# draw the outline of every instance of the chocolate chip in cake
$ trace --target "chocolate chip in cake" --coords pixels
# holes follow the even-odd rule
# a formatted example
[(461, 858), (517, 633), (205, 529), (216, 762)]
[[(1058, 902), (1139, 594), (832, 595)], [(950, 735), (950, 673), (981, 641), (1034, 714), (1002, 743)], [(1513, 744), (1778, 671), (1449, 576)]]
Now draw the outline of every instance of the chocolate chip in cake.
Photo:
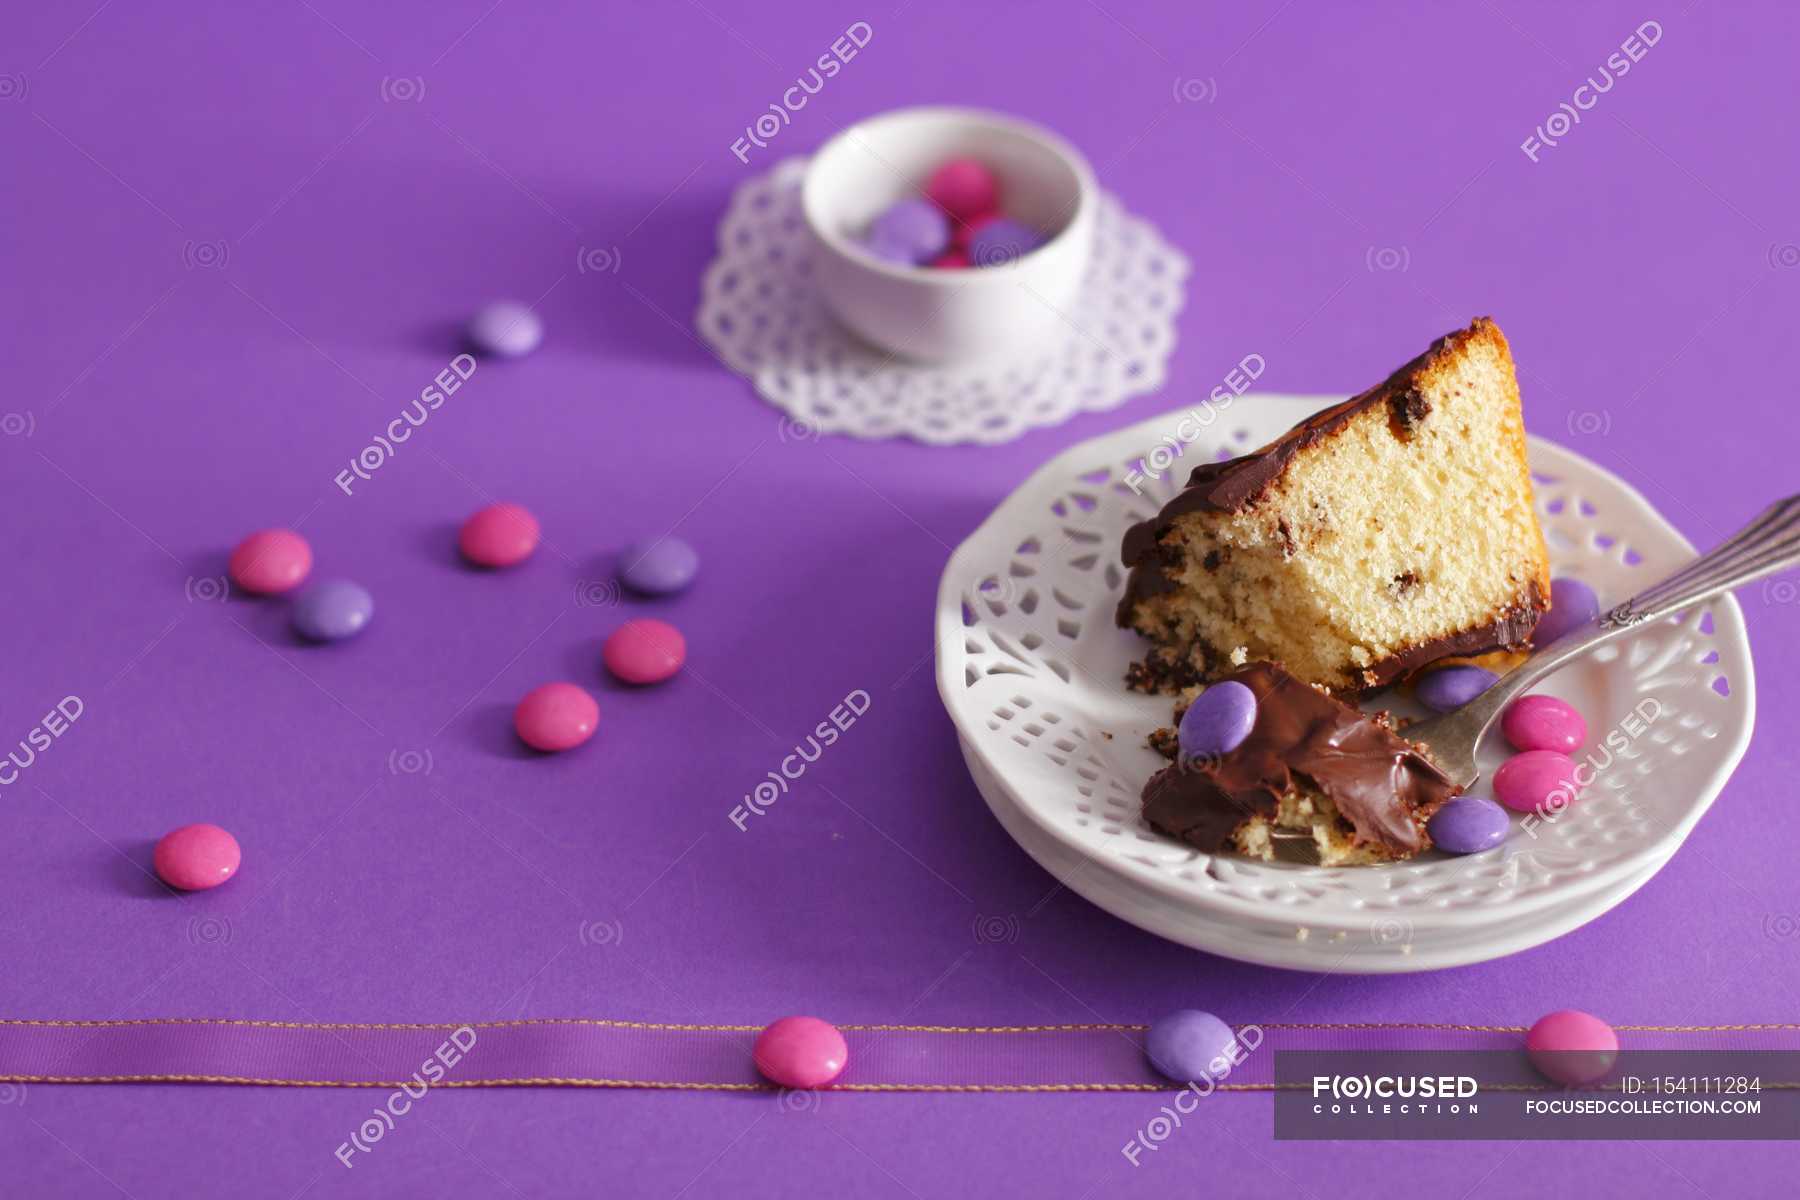
[(1432, 406), (1420, 390), (1412, 386), (1395, 391), (1389, 398), (1389, 426), (1395, 438), (1403, 442), (1410, 441), (1414, 430), (1432, 412)]

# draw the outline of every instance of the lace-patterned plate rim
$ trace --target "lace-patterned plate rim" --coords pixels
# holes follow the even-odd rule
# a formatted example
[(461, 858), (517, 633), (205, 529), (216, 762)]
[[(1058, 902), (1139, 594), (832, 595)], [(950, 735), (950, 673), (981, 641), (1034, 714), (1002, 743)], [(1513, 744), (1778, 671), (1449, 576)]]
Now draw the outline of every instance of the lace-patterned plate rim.
[[(1156, 839), (1153, 835), (1143, 840), (1159, 840), (1179, 853), (1198, 860), (1203, 864), (1207, 875), (1211, 875), (1221, 870), (1232, 879), (1222, 881), (1229, 882), (1241, 877), (1254, 878), (1261, 875), (1265, 883), (1272, 882), (1267, 875), (1271, 872), (1281, 872), (1282, 883), (1292, 883), (1294, 879), (1293, 872), (1299, 868), (1270, 867), (1224, 856), (1213, 858), (1198, 856), (1192, 851), (1161, 839)], [(1430, 872), (1442, 877), (1448, 872), (1447, 862), (1440, 857), (1435, 863), (1424, 860), (1379, 872), (1338, 872), (1334, 874), (1366, 883), (1373, 877), (1382, 881), (1380, 886), (1393, 889), (1396, 894), (1403, 894), (1401, 889), (1394, 886), (1395, 879), (1403, 880), (1408, 874)], [(1272, 892), (1265, 887), (1264, 894), (1249, 906), (1255, 915), (1264, 915), (1268, 910), (1268, 905), (1260, 902), (1278, 896), (1284, 900), (1292, 900), (1291, 896)], [(1506, 906), (1509, 911), (1520, 911), (1526, 906), (1518, 901), (1527, 895), (1528, 889), (1522, 886), (1515, 896), (1505, 897), (1514, 902)], [(1540, 858), (1553, 866), (1556, 855), (1548, 853), (1541, 855), (1519, 855), (1529, 864), (1534, 857)], [(1533, 869), (1544, 876), (1544, 881), (1534, 885), (1540, 892), (1546, 890), (1541, 884), (1552, 881), (1550, 875), (1540, 870), (1537, 864)], [(1136, 789), (1147, 771), (1132, 778), (1130, 792), (1134, 801)], [(1467, 869), (1471, 860), (1449, 860), (1456, 862), (1458, 870)], [(1593, 863), (1582, 863), (1576, 877), (1591, 870)], [(1492, 871), (1497, 864), (1489, 860), (1479, 869)], [(1375, 911), (1406, 911), (1385, 905)], [(1506, 869), (1510, 870), (1518, 866), (1517, 861), (1508, 861)], [(1676, 552), (1680, 557), (1685, 557), (1690, 552), (1684, 549)], [(1558, 888), (1558, 893), (1567, 892), (1567, 887)], [(1569, 822), (1564, 828), (1573, 827), (1577, 822)], [(1112, 861), (1107, 855), (1099, 855), (1103, 860)], [(1747, 672), (1747, 663), (1738, 664)], [(1413, 903), (1414, 913), (1420, 905)], [(1367, 917), (1367, 912), (1358, 915)], [(1745, 678), (1740, 672), (1739, 679)], [(1513, 882), (1508, 879), (1502, 882)]]
[[(1185, 893), (1169, 894), (1143, 885), (1135, 876), (1071, 849), (1064, 840), (1052, 836), (1013, 799), (964, 738), (958, 744), (982, 797), (1015, 841), (1059, 880), (1112, 912), (1121, 899), (1128, 909), (1150, 913), (1179, 914), (1180, 924), (1173, 933), (1157, 927), (1158, 934), (1203, 949), (1216, 950), (1216, 941), (1228, 935), (1232, 943), (1307, 940), (1317, 933), (1319, 945), (1343, 944), (1347, 936), (1371, 934), (1369, 914), (1363, 914), (1360, 924), (1341, 924), (1309, 914), (1298, 916), (1273, 908), (1249, 916), (1188, 906)], [(1624, 880), (1584, 880), (1558, 893), (1546, 916), (1585, 912), (1585, 916), (1559, 933), (1597, 917), (1653, 876), (1669, 859), (1665, 855)], [(1521, 922), (1517, 911), (1484, 921), (1404, 922), (1407, 950), (1395, 946), (1396, 952), (1409, 954), (1425, 946), (1462, 946), (1467, 934), (1540, 927), (1537, 922)], [(1244, 955), (1218, 950), (1233, 958)], [(1544, 937), (1524, 944), (1539, 945)], [(1607, 902), (1608, 893), (1619, 893)]]
[[(1165, 839), (1143, 838), (1146, 841), (1160, 840), (1165, 845), (1203, 865), (1209, 875), (1222, 866), (1227, 874), (1235, 876), (1253, 876), (1262, 875), (1266, 881), (1273, 881), (1268, 877), (1275, 872), (1282, 883), (1292, 883), (1295, 879), (1294, 872), (1306, 870), (1302, 868), (1280, 867), (1269, 867), (1262, 864), (1251, 864), (1244, 860), (1223, 857), (1211, 858), (1198, 855), (1184, 847), (1179, 847)], [(1404, 879), (1409, 875), (1428, 871), (1441, 877), (1448, 873), (1452, 862), (1456, 864), (1456, 869), (1462, 870), (1481, 860), (1448, 860), (1438, 857), (1436, 862), (1408, 864), (1375, 872), (1364, 871), (1348, 872), (1333, 872), (1328, 874), (1349, 878), (1353, 877), (1366, 883), (1372, 879), (1382, 880), (1379, 886), (1398, 891), (1394, 884), (1395, 879)], [(1729, 668), (1740, 685), (1737, 689), (1738, 707), (1744, 708), (1746, 717), (1748, 712), (1749, 679), (1748, 670), (1747, 647), (1740, 644), (1727, 655)], [(1286, 406), (1290, 411), (1282, 413), (1280, 418), (1264, 422), (1277, 428), (1285, 427), (1289, 419), (1298, 413), (1303, 413), (1318, 405), (1319, 400), (1281, 401), (1267, 400), (1258, 410), (1267, 415), (1272, 415), (1276, 409)], [(1692, 553), (1673, 531), (1668, 531), (1665, 524), (1664, 542), (1662, 553), (1669, 561), (1668, 566)], [(1069, 461), (1070, 469), (1065, 474), (1079, 472), (1080, 467), (1090, 465), (1095, 461), (1092, 456), (1092, 447), (1078, 448)], [(1128, 439), (1135, 438), (1138, 447), (1155, 439), (1147, 435), (1156, 429), (1160, 422), (1152, 421), (1137, 430), (1125, 431), (1123, 436)], [(1095, 856), (1111, 865), (1136, 870), (1140, 864), (1120, 861), (1118, 857), (1108, 854)], [(1129, 654), (1122, 651), (1118, 662), (1109, 666), (1105, 673), (1115, 678), (1118, 673), (1110, 668), (1115, 666), (1122, 670), (1122, 665)], [(1247, 915), (1267, 915), (1267, 905), (1254, 903), (1248, 906), (1251, 911)], [(1140, 773), (1131, 780), (1130, 795), (1134, 802), (1137, 789), (1141, 784), (1144, 773)], [(1727, 619), (1737, 616), (1733, 606), (1720, 606), (1719, 611), (1722, 617)], [(1104, 476), (1106, 471), (1080, 473), (1080, 477), (1090, 485), (1096, 475)], [(1734, 762), (1740, 748), (1734, 746), (1728, 753), (1729, 762)], [(1552, 447), (1540, 447), (1543, 453), (1552, 454), (1561, 453)], [(1241, 430), (1238, 436), (1240, 441), (1250, 440), (1248, 433)], [(1511, 911), (1518, 911), (1525, 906), (1519, 904), (1505, 906)], [(1105, 540), (1098, 533), (1089, 533), (1095, 542)], [(1482, 869), (1490, 870), (1496, 865), (1489, 860)], [(1107, 538), (1115, 536), (1117, 529), (1108, 530)], [(1158, 720), (1153, 719), (1153, 723), (1166, 723), (1166, 716)], [(1642, 497), (1636, 497), (1634, 503), (1643, 506)], [(1723, 639), (1715, 639), (1715, 643), (1731, 641), (1730, 637)], [(940, 645), (955, 645), (946, 638)], [(1586, 873), (1592, 864), (1587, 864), (1580, 873)], [(1615, 495), (1609, 503), (1619, 500), (1619, 496)], [(1614, 539), (1606, 538), (1608, 545), (1612, 545)], [(1624, 869), (1629, 869), (1629, 862), (1622, 864)], [(976, 744), (981, 744), (981, 737), (977, 735)], [(1042, 816), (1042, 811), (1034, 811), (1034, 815)], [(1697, 814), (1690, 814), (1690, 819), (1697, 819)], [(1642, 854), (1634, 856), (1634, 860), (1643, 858)], [(1719, 655), (1715, 653), (1709, 658), (1718, 659)], [(1730, 634), (1732, 630), (1722, 630), (1719, 632)], [(1554, 856), (1546, 854), (1546, 862)], [(1640, 587), (1643, 580), (1639, 579), (1636, 585)], [(1739, 728), (1740, 740), (1744, 731)], [(1060, 833), (1067, 833), (1067, 830), (1056, 830)], [(1265, 434), (1275, 429), (1265, 429)], [(1110, 439), (1101, 439), (1102, 444)], [(1367, 912), (1358, 915), (1367, 917)], [(1615, 553), (1624, 548), (1617, 547)], [(1737, 653), (1736, 649), (1741, 649), (1743, 653)], [(1588, 506), (1582, 501), (1581, 507)], [(1063, 682), (1069, 682), (1066, 676)], [(1132, 651), (1137, 648), (1132, 644)], [(1026, 674), (1020, 671), (1015, 674)], [(1576, 824), (1570, 821), (1569, 826)], [(1523, 895), (1524, 889), (1518, 894)], [(1557, 507), (1553, 501), (1552, 507)]]
[(968, 364), (930, 365), (904, 361), (861, 342), (825, 314), (810, 283), (810, 248), (797, 203), (807, 160), (792, 157), (738, 187), (718, 228), (717, 253), (704, 272), (695, 328), (728, 369), (746, 378), (759, 396), (783, 413), (784, 438), (839, 434), (871, 440), (904, 437), (930, 445), (997, 444), (1087, 412), (1107, 410), (1162, 387), (1177, 338), (1175, 323), (1184, 303), (1189, 261), (1146, 220), (1128, 213), (1114, 194), (1102, 192), (1093, 263), (1079, 303), (1068, 316), (1068, 337), (1050, 349)]
[(1629, 898), (1667, 863), (1660, 859), (1616, 884), (1569, 897), (1541, 919), (1497, 921), (1487, 925), (1408, 929), (1405, 941), (1384, 940), (1376, 930), (1322, 927), (1294, 921), (1256, 921), (1197, 910), (1142, 886), (1130, 877), (1094, 865), (1094, 860), (1071, 852), (1020, 810), (964, 741), (963, 752), (975, 784), (997, 820), (1027, 854), (1069, 890), (1124, 921), (1180, 945), (1256, 965), (1311, 972), (1364, 975), (1410, 974), (1465, 966), (1523, 952), (1580, 928)]
[[(1128, 696), (1120, 683), (1127, 661), (1142, 649), (1130, 635), (1098, 633), (1090, 621), (1070, 635), (1098, 650), (1087, 670), (1046, 656), (1051, 671), (1030, 670), (1036, 625), (1007, 626), (1012, 640), (994, 640), (1026, 667), (1005, 661), (999, 687), (978, 687), (974, 634), (997, 632), (969, 622), (963, 603), (1020, 565), (1011, 548), (1039, 550), (1046, 524), (1080, 535), (1086, 574), (1057, 571), (1067, 564), (1033, 561), (1032, 590), (1074, 601), (1108, 627), (1120, 572), (1093, 570), (1096, 558), (1111, 562), (1125, 524), (1157, 506), (1191, 464), (1181, 461), (1140, 498), (1111, 504), (1120, 469), (1163, 441), (1182, 413), (1147, 421), (1065, 451), (1009, 496), (951, 558), (940, 589), (937, 626), (940, 693), (962, 736), (1033, 822), (1096, 865), (1202, 909), (1253, 922), (1273, 914), (1352, 929), (1391, 913), (1426, 926), (1466, 926), (1510, 919), (1549, 907), (1577, 891), (1608, 887), (1673, 854), (1717, 795), (1746, 747), (1754, 716), (1754, 681), (1741, 611), (1730, 597), (1684, 617), (1684, 628), (1668, 634), (1681, 651), (1706, 649), (1674, 664), (1675, 652), (1635, 665), (1624, 651), (1604, 663), (1573, 664), (1549, 688), (1583, 670), (1598, 677), (1608, 693), (1662, 671), (1659, 694), (1707, 708), (1703, 718), (1683, 711), (1681, 721), (1702, 752), (1667, 751), (1647, 740), (1635, 771), (1683, 794), (1678, 805), (1659, 791), (1651, 801), (1667, 810), (1654, 828), (1641, 817), (1621, 766), (1606, 800), (1636, 824), (1596, 836), (1581, 803), (1547, 828), (1542, 848), (1457, 859), (1438, 855), (1384, 869), (1311, 868), (1204, 855), (1142, 829), (1091, 829), (1074, 791), (1092, 798), (1108, 763), (1156, 724), (1167, 724), (1166, 702)], [(1530, 451), (1540, 484), (1539, 504), (1558, 568), (1577, 562), (1591, 583), (1603, 574), (1619, 599), (1692, 555), (1692, 547), (1628, 484), (1578, 455), (1535, 437)], [(1063, 779), (1024, 763), (994, 717), (987, 700), (1016, 688), (1076, 715), (1066, 718), (1040, 706), (1027, 729), (1055, 720), (1062, 741), (1086, 742), (1087, 758)], [(1335, 398), (1246, 396), (1229, 435), (1205, 438), (1189, 450), (1217, 458), (1266, 440)], [(1148, 753), (1137, 746), (1130, 780), (1108, 778), (1109, 802), (1134, 811)], [(1084, 700), (1088, 710), (1135, 711), (1091, 740), (1080, 728)], [(1612, 530), (1602, 533), (1592, 518), (1598, 510)], [(1481, 882), (1496, 876), (1506, 885), (1501, 893)]]

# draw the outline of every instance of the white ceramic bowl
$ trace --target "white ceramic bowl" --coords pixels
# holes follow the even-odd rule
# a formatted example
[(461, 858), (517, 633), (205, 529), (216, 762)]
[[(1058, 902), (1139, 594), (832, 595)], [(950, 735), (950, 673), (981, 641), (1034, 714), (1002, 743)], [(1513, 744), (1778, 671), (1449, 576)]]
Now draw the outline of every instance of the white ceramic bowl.
[[(1098, 197), (1091, 169), (1078, 151), (1050, 131), (1010, 117), (971, 109), (933, 107), (898, 110), (853, 125), (828, 142), (811, 160), (802, 193), (803, 213), (815, 247), (816, 275), (822, 298), (834, 316), (862, 338), (897, 354), (936, 362), (972, 359), (1019, 347), (1063, 324), (1088, 266)], [(999, 179), (1003, 214), (1049, 234), (1044, 245), (1006, 265), (958, 270), (928, 270), (885, 263), (860, 249), (858, 238), (878, 214), (900, 199), (918, 195), (930, 174), (947, 160), (970, 156), (988, 165)]]

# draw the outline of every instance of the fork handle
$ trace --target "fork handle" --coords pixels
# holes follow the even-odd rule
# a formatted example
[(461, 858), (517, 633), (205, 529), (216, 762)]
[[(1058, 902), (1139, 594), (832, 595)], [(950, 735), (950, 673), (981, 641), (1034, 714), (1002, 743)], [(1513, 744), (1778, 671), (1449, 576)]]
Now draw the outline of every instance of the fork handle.
[(1539, 649), (1470, 704), (1479, 704), (1489, 713), (1497, 713), (1505, 704), (1563, 664), (1625, 634), (1640, 624), (1669, 617), (1694, 604), (1800, 564), (1800, 496), (1791, 496), (1772, 505), (1736, 535), (1667, 578)]

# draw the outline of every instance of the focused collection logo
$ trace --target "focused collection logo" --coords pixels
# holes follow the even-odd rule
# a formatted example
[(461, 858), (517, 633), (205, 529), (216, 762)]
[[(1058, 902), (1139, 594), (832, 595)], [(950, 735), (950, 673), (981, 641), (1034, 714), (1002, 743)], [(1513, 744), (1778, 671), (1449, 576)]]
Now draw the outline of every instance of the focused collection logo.
[(1334, 1075), (1314, 1075), (1311, 1085), (1313, 1114), (1338, 1116), (1379, 1115), (1384, 1116), (1401, 1115), (1479, 1113), (1479, 1105), (1472, 1102), (1479, 1090), (1477, 1079), (1468, 1075)]

